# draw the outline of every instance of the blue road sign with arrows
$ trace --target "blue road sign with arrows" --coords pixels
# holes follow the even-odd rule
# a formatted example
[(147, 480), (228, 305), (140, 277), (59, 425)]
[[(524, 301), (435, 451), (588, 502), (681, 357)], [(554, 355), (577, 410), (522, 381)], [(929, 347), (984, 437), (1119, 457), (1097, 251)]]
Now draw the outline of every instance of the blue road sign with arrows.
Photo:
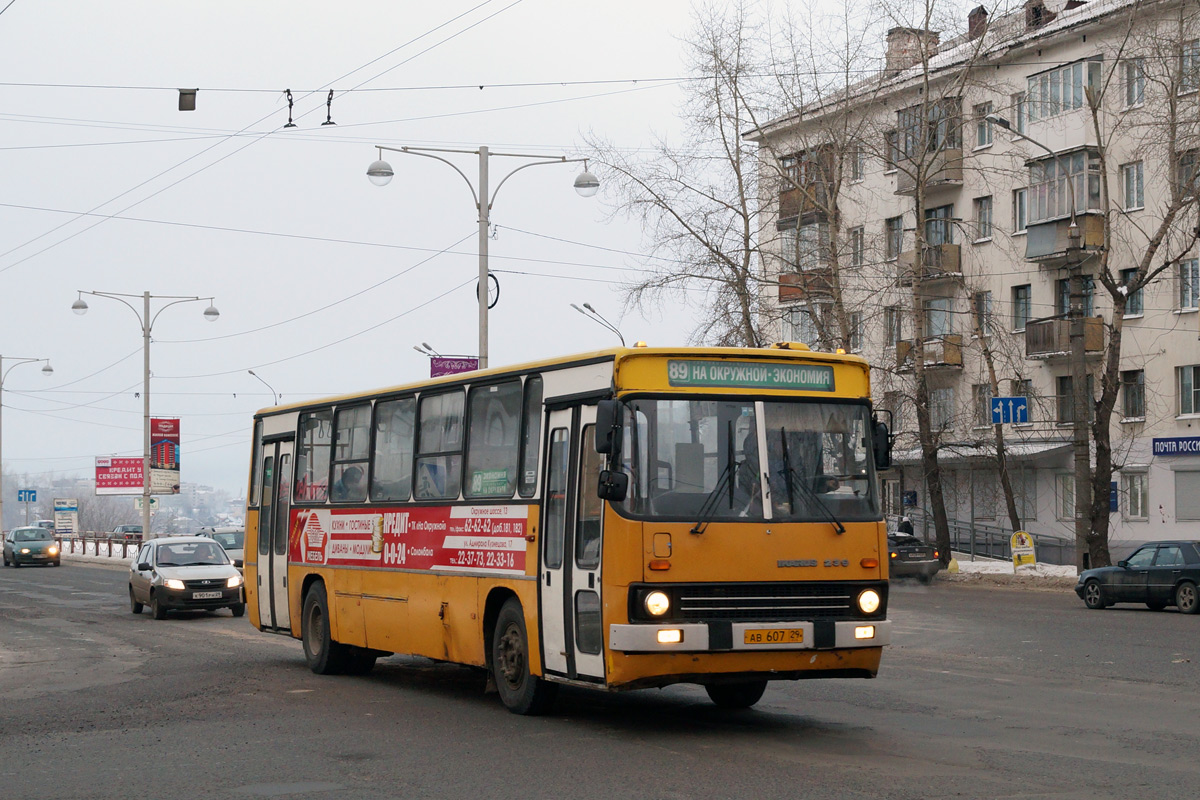
[(1028, 399), (1024, 397), (992, 397), (991, 402), (991, 418), (992, 424), (999, 424), (1014, 423), (1021, 424), (1028, 423)]
[(18, 502), (36, 502), (36, 490), (28, 489), (22, 489), (17, 491), (18, 498)]

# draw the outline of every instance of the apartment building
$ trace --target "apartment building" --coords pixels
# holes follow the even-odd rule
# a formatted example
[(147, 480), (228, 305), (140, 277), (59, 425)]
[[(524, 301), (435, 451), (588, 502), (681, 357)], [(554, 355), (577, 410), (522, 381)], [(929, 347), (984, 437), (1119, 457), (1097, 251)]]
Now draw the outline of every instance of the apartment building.
[[(1003, 527), (1009, 523), (995, 459), (993, 396), (1011, 397), (1002, 431), (1023, 528), (1070, 538), (1074, 536), (1074, 366), (1070, 336), (1071, 270), (1081, 272), (1082, 333), (1088, 398), (1098, 396), (1115, 323), (1120, 328), (1119, 388), (1111, 431), (1114, 463), (1109, 541), (1115, 560), (1145, 540), (1200, 536), (1200, 277), (1196, 196), (1200, 65), (1200, 7), (1193, 2), (1053, 1), (1031, 0), (1013, 13), (990, 19), (982, 6), (971, 12), (963, 35), (943, 40), (939, 32), (898, 27), (888, 32), (885, 70), (840, 94), (772, 121), (746, 136), (761, 147), (761, 242), (769, 251), (761, 306), (780, 338), (860, 352), (872, 362), (876, 404), (895, 413), (899, 466), (884, 478), (889, 515), (928, 509), (913, 403), (914, 355), (920, 352), (931, 423), (937, 433), (944, 495), (950, 519)], [(1124, 311), (1115, 322), (1113, 297), (1099, 279), (1104, 269), (1122, 283)], [(1132, 292), (1138, 265), (1153, 247), (1152, 281)], [(1017, 423), (1006, 416), (1023, 402), (1028, 414)]]

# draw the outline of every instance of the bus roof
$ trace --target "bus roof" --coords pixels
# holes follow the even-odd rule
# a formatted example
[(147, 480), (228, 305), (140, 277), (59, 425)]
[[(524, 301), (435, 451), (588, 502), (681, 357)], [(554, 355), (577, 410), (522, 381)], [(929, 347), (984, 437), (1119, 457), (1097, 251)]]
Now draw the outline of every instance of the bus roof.
[(369, 398), (381, 395), (403, 394), (407, 392), (536, 372), (567, 368), (586, 364), (613, 361), (616, 370), (624, 360), (652, 357), (671, 357), (730, 359), (754, 359), (791, 358), (859, 366), (864, 370), (870, 369), (866, 359), (858, 355), (815, 351), (802, 343), (781, 342), (760, 348), (726, 347), (619, 347), (562, 356), (415, 381), (363, 391), (262, 408), (255, 413), (255, 418), (282, 412)]

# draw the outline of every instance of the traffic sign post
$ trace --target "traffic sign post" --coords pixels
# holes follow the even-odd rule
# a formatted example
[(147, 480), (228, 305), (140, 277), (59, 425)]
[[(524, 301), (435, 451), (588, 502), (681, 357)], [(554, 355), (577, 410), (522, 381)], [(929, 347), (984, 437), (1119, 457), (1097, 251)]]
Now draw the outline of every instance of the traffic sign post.
[(991, 402), (991, 424), (1028, 424), (1028, 399), (1024, 397), (992, 397)]
[(18, 502), (25, 502), (25, 522), (28, 526), (29, 522), (30, 503), (36, 502), (37, 495), (36, 490), (30, 489), (20, 489), (17, 493)]

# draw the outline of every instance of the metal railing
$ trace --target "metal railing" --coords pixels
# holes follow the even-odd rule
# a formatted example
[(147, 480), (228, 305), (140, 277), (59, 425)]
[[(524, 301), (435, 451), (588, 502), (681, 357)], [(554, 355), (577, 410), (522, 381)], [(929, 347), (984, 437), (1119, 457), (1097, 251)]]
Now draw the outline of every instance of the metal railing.
[(55, 537), (62, 554), (94, 555), (111, 557), (115, 555), (124, 558), (133, 558), (141, 544), (141, 539), (128, 539), (111, 537), (105, 534), (84, 534), (79, 536), (65, 537)]
[[(1007, 528), (976, 522), (948, 519), (951, 546), (953, 550), (973, 556), (996, 559), (1012, 559), (1011, 544), (1012, 531)], [(1075, 562), (1075, 545), (1073, 539), (1026, 529), (1035, 542), (1036, 557), (1039, 562), (1057, 565), (1069, 565)], [(911, 510), (906, 514), (913, 523), (916, 535), (928, 543), (936, 544), (933, 518)]]

